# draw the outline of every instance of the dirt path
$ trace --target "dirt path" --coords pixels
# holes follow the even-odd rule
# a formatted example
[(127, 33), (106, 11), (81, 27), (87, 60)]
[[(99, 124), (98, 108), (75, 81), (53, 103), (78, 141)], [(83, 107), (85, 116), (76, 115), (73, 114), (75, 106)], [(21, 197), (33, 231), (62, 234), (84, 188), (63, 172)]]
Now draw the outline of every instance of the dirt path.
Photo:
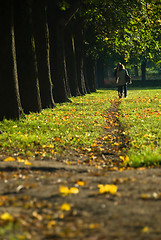
[[(90, 149), (85, 149), (75, 152), (66, 153), (62, 156), (51, 160), (45, 159), (40, 159), (30, 160), (31, 165), (24, 165), (24, 162), (3, 162), (4, 156), (1, 156), (0, 169), (0, 239), (5, 240), (17, 239), (24, 240), (32, 239), (37, 240), (59, 239), (90, 240), (146, 240), (161, 240), (161, 172), (159, 168), (139, 169), (122, 169), (119, 156), (128, 143), (121, 131), (117, 116), (118, 102), (112, 102), (111, 106), (107, 114), (106, 134)], [(117, 186), (117, 190), (114, 194), (108, 193), (100, 193), (98, 185), (104, 186), (107, 184)]]

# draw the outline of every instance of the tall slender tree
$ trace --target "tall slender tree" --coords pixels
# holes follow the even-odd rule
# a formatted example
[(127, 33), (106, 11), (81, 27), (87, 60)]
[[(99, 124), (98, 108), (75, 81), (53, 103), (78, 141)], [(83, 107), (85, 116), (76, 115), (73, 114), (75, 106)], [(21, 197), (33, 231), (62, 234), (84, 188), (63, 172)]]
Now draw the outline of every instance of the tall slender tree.
[(86, 56), (84, 57), (85, 65), (85, 76), (86, 88), (88, 93), (95, 92), (96, 90), (96, 66), (97, 66), (96, 64), (96, 60), (91, 57), (93, 56)]
[(50, 54), (49, 37), (49, 33), (47, 21), (46, 10), (47, 7), (46, 0), (40, 0), (42, 1), (37, 0), (33, 0), (32, 7), (32, 17), (34, 29), (34, 35), (35, 43), (36, 55), (38, 71), (38, 76), (40, 87), (40, 91), (42, 106), (42, 108), (46, 108), (55, 106), (52, 90), (51, 72), (50, 65)]
[(32, 14), (32, 10), (31, 1), (27, 0), (22, 1), (20, 0), (14, 0), (14, 4), (15, 32), (16, 51), (17, 57), (17, 61), (18, 75), (20, 90), (21, 103), (25, 113), (33, 112), (37, 112), (41, 111), (41, 102), (39, 85), (38, 74), (36, 54), (35, 47), (35, 40), (33, 35)]
[(76, 48), (74, 38), (74, 32), (73, 34), (74, 24), (72, 20), (67, 26), (65, 32), (65, 54), (66, 60), (67, 72), (68, 78), (71, 94), (72, 96), (76, 96), (81, 95), (79, 90), (78, 81), (77, 71), (76, 56)]
[(1, 34), (0, 43), (0, 80), (1, 84), (0, 91), (0, 119), (1, 121), (4, 117), (7, 118), (18, 118), (22, 112), (22, 109), (20, 99), (17, 72), (16, 56), (15, 45), (14, 24), (13, 17), (13, 1), (11, 0), (6, 0), (1, 3), (0, 14), (0, 30)]
[(78, 18), (75, 25), (75, 37), (76, 55), (77, 72), (78, 82), (79, 90), (82, 95), (85, 95), (87, 92), (85, 81), (84, 70), (84, 63), (85, 65), (84, 58), (84, 46), (83, 48), (84, 41), (83, 30), (83, 26), (82, 19), (80, 19)]
[(64, 0), (62, 3), (56, 0), (52, 1), (48, 0), (48, 11), (49, 33), (50, 37), (51, 59), (51, 67), (52, 71), (51, 71), (53, 86), (54, 100), (57, 102), (62, 102), (69, 101), (69, 98), (71, 95), (70, 87), (67, 70), (68, 72), (67, 61), (65, 51), (65, 31), (67, 26), (73, 18), (73, 17), (79, 8), (80, 1), (78, 0), (75, 1), (71, 0), (70, 2), (71, 4), (69, 8), (64, 5)]

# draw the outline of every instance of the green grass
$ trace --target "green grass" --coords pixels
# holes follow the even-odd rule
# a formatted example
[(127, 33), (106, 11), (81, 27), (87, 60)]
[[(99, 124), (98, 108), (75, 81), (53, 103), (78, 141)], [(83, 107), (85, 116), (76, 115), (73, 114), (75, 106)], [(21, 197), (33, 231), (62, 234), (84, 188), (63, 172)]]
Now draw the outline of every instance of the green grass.
[[(117, 98), (117, 91), (109, 90), (100, 90), (96, 92), (82, 97), (71, 98), (71, 103), (56, 104), (56, 108), (43, 110), (41, 113), (32, 113), (21, 118), (17, 121), (9, 120), (4, 119), (0, 124), (0, 130), (4, 132), (0, 136), (0, 150), (11, 155), (15, 154), (20, 155), (29, 156), (52, 157), (54, 153), (60, 154), (66, 150), (75, 149), (91, 146), (98, 138), (104, 136), (105, 117), (108, 108), (109, 108), (111, 100)], [(126, 155), (130, 158), (128, 162), (126, 157), (125, 164), (135, 167), (161, 164), (161, 89), (140, 89), (136, 90), (128, 90), (128, 99), (122, 99), (119, 108), (119, 119), (122, 125), (125, 136), (126, 135), (130, 138), (129, 149)]]
[(121, 122), (124, 129), (125, 135), (127, 135), (131, 138), (130, 144), (130, 148), (127, 154), (129, 158), (127, 164), (134, 167), (154, 165), (158, 165), (161, 164), (161, 89), (147, 89), (143, 90), (128, 90), (128, 99), (123, 99), (120, 106), (120, 116), (119, 118)]
[[(1, 227), (0, 225), (0, 239), (11, 240), (19, 240), (24, 239), (22, 240), (27, 240), (27, 235), (28, 233), (23, 231), (23, 228), (22, 230), (20, 224), (18, 224), (11, 222), (7, 221), (3, 223)], [(18, 229), (21, 234), (22, 235), (16, 234), (16, 232)]]
[(60, 153), (66, 149), (71, 148), (76, 148), (79, 146), (88, 146), (92, 144), (97, 137), (103, 135), (104, 117), (105, 113), (110, 105), (110, 101), (117, 92), (100, 90), (96, 92), (82, 97), (71, 98), (72, 103), (57, 104), (56, 108), (43, 110), (41, 113), (32, 113), (21, 118), (19, 121), (7, 120), (0, 122), (0, 130), (4, 132), (0, 136), (0, 149), (5, 152), (14, 153), (31, 156), (35, 155), (45, 156), (49, 156), (55, 153)]

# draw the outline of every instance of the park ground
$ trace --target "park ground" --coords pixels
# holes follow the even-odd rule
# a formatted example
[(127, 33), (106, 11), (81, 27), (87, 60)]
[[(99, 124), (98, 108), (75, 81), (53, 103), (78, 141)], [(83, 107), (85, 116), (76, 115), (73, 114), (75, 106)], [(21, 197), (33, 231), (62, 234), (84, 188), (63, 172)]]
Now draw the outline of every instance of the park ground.
[(100, 138), (97, 143), (97, 150), (87, 148), (81, 151), (66, 151), (60, 155), (56, 155), (51, 159), (36, 157), (34, 160), (30, 159), (30, 164), (24, 164), (24, 160), (20, 161), (3, 161), (9, 157), (3, 151), (0, 156), (1, 163), (0, 170), (0, 239), (5, 240), (50, 240), (54, 239), (95, 240), (161, 240), (161, 174), (160, 167), (142, 167), (138, 168), (126, 167), (122, 165), (122, 161), (119, 156), (123, 148), (128, 147), (128, 141), (122, 133), (123, 130), (117, 118), (119, 101), (114, 100), (107, 112), (105, 136), (114, 135), (116, 144), (107, 147), (108, 151), (104, 151), (104, 146), (105, 142)]

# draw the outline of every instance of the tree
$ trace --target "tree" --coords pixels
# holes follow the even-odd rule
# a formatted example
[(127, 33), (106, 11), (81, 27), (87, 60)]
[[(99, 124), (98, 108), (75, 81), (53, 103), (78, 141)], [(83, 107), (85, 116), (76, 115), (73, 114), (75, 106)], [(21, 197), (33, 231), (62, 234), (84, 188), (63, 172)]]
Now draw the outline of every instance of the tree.
[(49, 37), (49, 33), (47, 21), (46, 10), (47, 5), (45, 0), (37, 1), (39, 0), (33, 0), (32, 7), (32, 15), (34, 30), (35, 47), (36, 51), (36, 56), (38, 71), (38, 76), (40, 87), (40, 91), (42, 106), (42, 108), (49, 108), (55, 106), (52, 91), (51, 71), (50, 66), (50, 54)]
[(18, 118), (22, 112), (21, 102), (20, 99), (18, 82), (17, 73), (16, 55), (15, 46), (14, 22), (13, 19), (13, 1), (11, 0), (6, 0), (1, 3), (0, 14), (0, 30), (1, 34), (0, 43), (0, 77), (1, 81), (0, 94), (0, 119), (1, 121), (4, 117), (7, 118)]
[[(93, 0), (90, 1), (86, 0), (84, 3), (81, 14), (84, 19), (84, 28), (86, 48), (86, 52), (87, 56), (97, 59), (99, 71), (97, 71), (97, 75), (100, 82), (99, 86), (104, 86), (103, 81), (103, 74), (102, 74), (103, 70), (100, 71), (100, 64), (102, 61), (102, 69), (104, 64), (110, 64), (112, 68), (112, 62), (117, 61), (125, 61), (128, 53), (128, 46), (124, 38), (124, 29), (128, 24), (131, 17), (131, 13), (140, 9), (141, 4), (137, 1), (134, 0), (129, 2), (130, 1), (125, 0), (120, 3), (118, 0), (103, 0), (99, 1)], [(101, 75), (98, 76), (99, 72)]]
[[(3, 82), (0, 96), (1, 100), (1, 119), (5, 116), (9, 118), (19, 116), (22, 111), (22, 106), (26, 114), (32, 111), (41, 111), (41, 108), (54, 107), (54, 101), (59, 102), (69, 101), (69, 97), (89, 93), (96, 90), (96, 75), (98, 80), (98, 86), (103, 88), (104, 69), (104, 65), (112, 66), (117, 61), (128, 62), (136, 66), (138, 62), (142, 62), (143, 80), (145, 80), (145, 63), (149, 60), (160, 63), (161, 42), (160, 31), (161, 22), (160, 17), (161, 9), (160, 0), (144, 0), (140, 1), (136, 0), (123, 0), (121, 3), (117, 0), (43, 0), (40, 2), (37, 0), (26, 0), (22, 1), (18, 0), (8, 1), (2, 4), (1, 19), (0, 29), (2, 34), (0, 50), (3, 63), (0, 67), (0, 77), (7, 80)], [(6, 96), (8, 101), (3, 102)], [(12, 4), (14, 1), (14, 8)]]
[(35, 45), (35, 40), (33, 34), (32, 16), (32, 12), (31, 1), (25, 0), (24, 1), (18, 0), (14, 0), (14, 8), (15, 30), (15, 37), (16, 49), (17, 59), (18, 77), (20, 92), (21, 102), (25, 113), (33, 112), (37, 112), (41, 111), (41, 101), (39, 85), (37, 63)]
[(75, 24), (75, 31), (74, 29), (75, 37), (75, 44), (76, 58), (77, 70), (77, 74), (79, 90), (82, 95), (85, 95), (87, 92), (85, 83), (84, 68), (84, 62), (83, 41), (84, 39), (83, 34), (83, 30), (82, 19), (80, 19), (78, 18)]
[[(125, 60), (128, 61), (135, 66), (136, 65), (141, 62), (142, 68), (142, 80), (144, 85), (146, 78), (146, 63), (148, 60), (158, 62), (161, 50), (160, 47), (160, 27), (161, 23), (160, 21), (161, 7), (159, 3), (161, 1), (152, 1), (147, 0), (140, 2), (140, 11), (133, 10), (131, 13), (131, 16), (128, 22), (128, 25), (125, 26), (123, 32), (123, 40), (118, 33), (115, 44), (119, 42), (117, 49), (121, 49), (121, 55), (124, 51)], [(124, 45), (122, 44), (124, 39)], [(126, 51), (124, 50), (126, 46)]]
[(61, 5), (59, 1), (55, 0), (56, 1), (52, 1), (48, 0), (48, 14), (49, 32), (50, 40), (51, 56), (51, 60), (50, 58), (52, 72), (51, 73), (53, 85), (53, 90), (54, 100), (57, 102), (64, 102), (69, 101), (68, 97), (72, 96), (71, 95), (68, 78), (67, 69), (67, 65), (65, 53), (65, 29), (67, 25), (71, 20), (74, 15), (77, 11), (79, 3), (79, 1), (74, 1), (76, 2), (70, 1), (74, 4), (69, 8), (65, 6), (67, 5)]
[(66, 61), (67, 73), (69, 84), (71, 95), (75, 97), (81, 95), (79, 90), (77, 72), (76, 55), (75, 37), (74, 34), (74, 21), (71, 21), (67, 26), (65, 32), (65, 57)]
[(88, 93), (95, 92), (96, 90), (96, 66), (97, 68), (96, 64), (96, 60), (94, 59), (90, 56), (85, 55), (84, 58), (84, 64), (85, 62), (84, 66), (85, 70), (84, 68), (85, 79), (86, 87)]

